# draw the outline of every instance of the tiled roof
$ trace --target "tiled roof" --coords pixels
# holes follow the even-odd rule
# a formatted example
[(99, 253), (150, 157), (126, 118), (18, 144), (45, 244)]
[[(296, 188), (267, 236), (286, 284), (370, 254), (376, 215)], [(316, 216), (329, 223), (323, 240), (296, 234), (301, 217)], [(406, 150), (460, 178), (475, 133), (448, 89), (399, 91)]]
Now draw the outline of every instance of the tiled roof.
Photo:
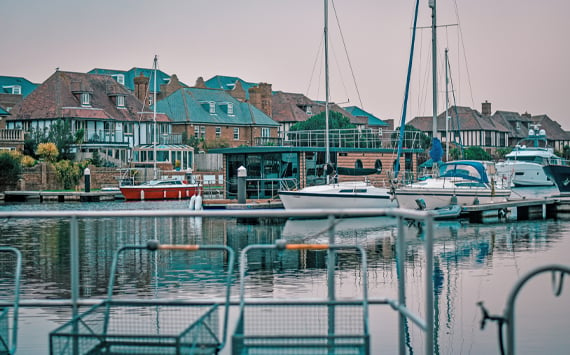
[(5, 116), (9, 115), (9, 112), (5, 110), (1, 105), (0, 107), (0, 114), (1, 116)]
[(570, 141), (570, 133), (563, 130), (559, 123), (551, 119), (546, 115), (537, 115), (531, 117), (532, 123), (539, 124), (540, 129), (544, 129), (546, 133), (546, 136), (549, 141)]
[(311, 111), (313, 108), (314, 102), (302, 94), (294, 93), (286, 93), (281, 91), (273, 92), (272, 99), (272, 118), (278, 122), (299, 122), (306, 121), (310, 116), (302, 107), (311, 106)]
[(238, 77), (217, 75), (205, 81), (205, 85), (207, 88), (218, 89), (226, 90), (226, 91), (234, 89), (236, 82), (239, 81), (246, 94), (246, 99), (250, 98), (249, 97), (248, 89), (252, 87), (258, 86), (258, 84), (256, 83), (247, 82)]
[[(114, 79), (106, 75), (100, 75), (59, 71), (58, 70), (27, 97), (13, 108), (9, 120), (73, 118), (98, 119), (113, 119), (121, 121), (148, 121), (153, 119), (153, 113), (138, 100), (131, 92), (121, 85), (117, 84)], [(82, 107), (77, 92), (87, 91), (91, 94), (90, 107)], [(125, 108), (118, 108), (113, 100), (116, 95), (125, 96)], [(165, 115), (157, 115), (157, 121), (169, 121)]]
[[(510, 130), (499, 122), (492, 119), (492, 116), (483, 116), (477, 111), (467, 107), (453, 106), (449, 108), (449, 114), (450, 118), (448, 126), (450, 130), (475, 131), (490, 131), (507, 132)], [(413, 126), (418, 129), (425, 132), (431, 132), (432, 128), (432, 117), (421, 116), (410, 120), (408, 124)], [(438, 131), (445, 131), (445, 111), (437, 116), (437, 127)]]
[(528, 128), (530, 121), (531, 123), (530, 115), (522, 115), (516, 112), (506, 111), (497, 111), (492, 115), (494, 121), (500, 122), (504, 126), (509, 129), (509, 137), (516, 139), (522, 139), (528, 137)]
[(356, 106), (347, 106), (349, 107), (344, 107), (345, 110), (355, 116), (360, 117), (366, 117), (368, 121), (368, 126), (389, 126), (387, 123), (366, 111)]
[[(134, 91), (135, 89), (134, 83), (134, 79), (142, 74), (144, 76), (150, 79), (149, 82), (149, 92), (154, 94), (154, 69), (142, 68), (134, 67), (127, 71), (110, 69), (95, 68), (88, 72), (90, 74), (96, 74), (112, 76), (112, 75), (123, 74), (125, 81), (125, 85), (129, 90)], [(170, 80), (170, 75), (167, 74), (160, 70), (156, 70), (157, 83), (156, 88), (158, 93), (160, 90), (160, 85), (167, 84)], [(184, 86), (188, 86), (186, 84), (180, 83)]]
[(26, 97), (28, 95), (33, 91), (34, 91), (38, 84), (35, 84), (24, 78), (20, 77), (4, 76), (0, 76), (0, 93), (6, 93), (11, 94), (12, 92), (11, 87), (17, 85), (21, 87), (21, 93), (22, 97)]
[[(165, 113), (171, 118), (173, 123), (213, 124), (234, 125), (245, 125), (278, 126), (279, 124), (266, 115), (261, 111), (248, 103), (241, 102), (237, 100), (223, 90), (218, 89), (198, 88), (185, 88), (175, 91), (174, 93), (157, 103), (157, 110)], [(215, 107), (215, 113), (211, 114), (209, 110), (209, 103), (214, 101)], [(228, 104), (233, 105), (233, 114), (228, 113)]]

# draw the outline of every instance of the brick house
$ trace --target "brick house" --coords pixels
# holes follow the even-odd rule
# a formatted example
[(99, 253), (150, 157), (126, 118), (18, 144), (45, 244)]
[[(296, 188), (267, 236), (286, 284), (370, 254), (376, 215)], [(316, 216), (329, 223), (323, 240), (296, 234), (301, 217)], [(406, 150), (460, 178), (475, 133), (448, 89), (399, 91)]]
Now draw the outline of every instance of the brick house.
[[(509, 146), (509, 129), (501, 122), (491, 117), (490, 104), (483, 102), (483, 108), (481, 113), (469, 107), (453, 106), (449, 108), (448, 113), (449, 119), (446, 132), (445, 111), (437, 116), (437, 135), (444, 145), (449, 142), (452, 145), (460, 144), (464, 147), (479, 146), (492, 155), (499, 148), (504, 148)], [(416, 128), (431, 137), (433, 134), (433, 120), (431, 116), (414, 117), (408, 124)]]
[[(267, 84), (261, 84), (248, 90), (250, 102), (240, 100), (221, 89), (213, 89), (205, 87), (203, 80), (199, 77), (195, 87), (179, 89), (165, 98), (157, 102), (157, 110), (166, 114), (172, 119), (172, 133), (198, 138), (204, 142), (206, 148), (248, 146), (273, 144), (277, 136), (279, 124), (272, 120), (260, 107), (270, 111), (271, 101), (267, 102), (264, 95), (267, 91), (271, 92), (271, 86)], [(238, 96), (243, 96), (244, 90), (237, 84), (234, 89)]]

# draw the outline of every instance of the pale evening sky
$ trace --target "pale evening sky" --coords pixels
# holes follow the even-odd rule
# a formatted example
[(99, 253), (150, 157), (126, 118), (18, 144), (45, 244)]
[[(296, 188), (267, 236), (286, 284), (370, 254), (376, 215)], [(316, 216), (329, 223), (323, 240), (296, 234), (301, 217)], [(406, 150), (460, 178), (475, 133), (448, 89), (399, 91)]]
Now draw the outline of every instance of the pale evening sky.
[[(134, 67), (151, 68), (154, 55), (159, 55), (159, 68), (169, 74), (176, 74), (182, 82), (192, 86), (200, 75), (206, 80), (215, 75), (237, 76), (246, 81), (271, 83), (273, 90), (302, 93), (317, 101), (325, 98), (322, 58), (323, 0), (108, 0), (88, 1), (54, 0), (1, 0), (0, 5), (4, 34), (0, 40), (3, 54), (0, 58), (0, 75), (23, 77), (40, 84), (58, 68), (67, 71), (86, 72), (94, 68), (128, 70)], [(481, 103), (487, 100), (492, 103), (492, 109), (548, 115), (570, 131), (570, 110), (566, 104), (570, 101), (570, 2), (559, 0), (437, 0), (437, 21), (439, 25), (459, 25), (438, 28), (439, 112), (445, 110), (444, 49), (449, 48), (452, 81), (455, 89), (455, 104), (481, 110)], [(380, 118), (400, 120), (410, 45), (414, 0), (334, 0), (334, 7), (329, 3), (331, 101), (360, 106)], [(431, 34), (429, 29), (418, 30), (407, 118), (432, 114), (431, 83)], [(420, 0), (418, 26), (430, 26), (432, 16), (426, 0)], [(344, 46), (339, 37), (338, 16), (352, 68), (347, 64)]]

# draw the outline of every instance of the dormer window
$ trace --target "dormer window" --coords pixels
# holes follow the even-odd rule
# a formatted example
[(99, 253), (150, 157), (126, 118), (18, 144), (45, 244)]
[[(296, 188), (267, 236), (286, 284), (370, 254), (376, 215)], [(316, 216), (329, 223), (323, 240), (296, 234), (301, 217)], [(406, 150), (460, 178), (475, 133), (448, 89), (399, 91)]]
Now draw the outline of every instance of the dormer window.
[(12, 85), (8, 86), (3, 86), (4, 89), (7, 89), (7, 92), (11, 94), (17, 95), (21, 95), (21, 86), (19, 85)]
[(84, 92), (80, 94), (81, 105), (84, 106), (91, 106), (90, 99), (91, 94), (87, 92)]
[(309, 115), (312, 115), (312, 107), (309, 105), (307, 105), (306, 109), (306, 113)]
[(228, 103), (227, 105), (228, 115), (233, 115), (234, 113), (234, 108), (233, 103)]
[(210, 114), (214, 114), (216, 113), (215, 106), (215, 102), (209, 102), (209, 112)]
[(112, 75), (119, 84), (124, 85), (125, 83), (125, 78), (124, 74), (115, 74), (113, 75)]
[(119, 95), (116, 98), (116, 106), (120, 108), (124, 108), (125, 106), (125, 96)]
[(154, 104), (153, 97), (153, 95), (150, 95), (148, 98), (148, 105), (151, 106)]

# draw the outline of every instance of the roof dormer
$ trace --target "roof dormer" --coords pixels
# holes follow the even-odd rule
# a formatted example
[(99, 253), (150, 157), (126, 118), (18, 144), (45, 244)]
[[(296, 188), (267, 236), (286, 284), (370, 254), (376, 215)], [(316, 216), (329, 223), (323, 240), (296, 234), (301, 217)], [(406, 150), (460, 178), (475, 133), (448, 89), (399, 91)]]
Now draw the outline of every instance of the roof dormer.
[(89, 85), (80, 81), (71, 81), (71, 89), (72, 93), (79, 101), (82, 107), (91, 107), (92, 90)]
[(20, 85), (7, 85), (2, 87), (6, 93), (17, 95), (21, 95), (22, 94), (21, 87)]

